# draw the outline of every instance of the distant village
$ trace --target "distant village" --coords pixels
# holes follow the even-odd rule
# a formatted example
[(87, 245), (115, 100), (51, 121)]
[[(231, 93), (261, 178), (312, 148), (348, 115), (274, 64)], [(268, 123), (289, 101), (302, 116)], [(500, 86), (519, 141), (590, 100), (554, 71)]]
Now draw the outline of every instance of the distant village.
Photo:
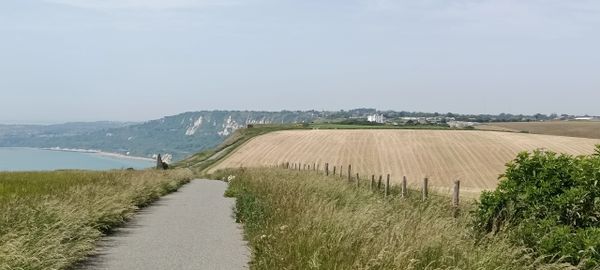
[(453, 117), (440, 116), (432, 117), (407, 117), (387, 118), (382, 114), (367, 115), (367, 121), (371, 123), (384, 124), (388, 124), (396, 126), (403, 125), (446, 125), (452, 128), (463, 128), (472, 127), (479, 124), (478, 122), (458, 121)]
[[(374, 113), (366, 116), (366, 121), (370, 123), (379, 124), (384, 124), (397, 126), (402, 125), (441, 125), (448, 126), (451, 128), (468, 128), (484, 123), (506, 121), (503, 117), (496, 118), (487, 116), (483, 118), (479, 116), (467, 117), (466, 121), (464, 116), (460, 116), (461, 120), (456, 117), (444, 115), (434, 116), (412, 116), (388, 117), (383, 113)], [(532, 122), (555, 121), (600, 121), (600, 116), (579, 116), (562, 114), (564, 115), (552, 115), (548, 116), (539, 114), (532, 116), (524, 116), (520, 118), (510, 120), (514, 122)], [(357, 117), (355, 116), (351, 119), (365, 119), (365, 117)]]

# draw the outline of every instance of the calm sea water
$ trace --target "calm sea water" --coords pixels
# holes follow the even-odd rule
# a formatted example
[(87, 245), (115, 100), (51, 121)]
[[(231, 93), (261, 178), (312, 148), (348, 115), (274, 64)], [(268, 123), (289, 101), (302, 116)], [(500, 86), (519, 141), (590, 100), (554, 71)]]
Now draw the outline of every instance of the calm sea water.
[(103, 170), (111, 169), (132, 168), (140, 169), (150, 167), (155, 164), (150, 161), (129, 159), (104, 156), (92, 153), (67, 152), (55, 151), (27, 148), (4, 148), (0, 147), (0, 171), (32, 171), (66, 169)]

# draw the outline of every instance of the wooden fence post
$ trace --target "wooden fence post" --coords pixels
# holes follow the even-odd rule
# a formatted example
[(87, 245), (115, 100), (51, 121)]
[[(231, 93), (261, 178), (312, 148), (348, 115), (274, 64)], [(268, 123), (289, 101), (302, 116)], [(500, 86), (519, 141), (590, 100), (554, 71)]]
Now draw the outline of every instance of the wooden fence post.
[(313, 171), (316, 171), (316, 163), (313, 163)]
[(158, 170), (162, 170), (163, 168), (163, 162), (161, 156), (161, 154), (158, 154), (156, 161), (156, 169)]
[(348, 182), (352, 181), (351, 180), (351, 165), (348, 165)]
[(425, 201), (427, 199), (428, 195), (428, 179), (426, 176), (423, 180), (422, 193), (422, 200)]
[(289, 169), (290, 165), (288, 161), (286, 164), (286, 169)]
[(325, 168), (326, 176), (329, 176), (329, 163), (325, 163)]
[(458, 180), (454, 181), (453, 200), (454, 214), (454, 218), (458, 217), (459, 209), (459, 196), (460, 182), (461, 181)]
[(360, 187), (360, 182), (359, 184), (360, 180), (359, 175), (360, 174), (356, 173), (356, 186), (359, 187)]
[(387, 177), (385, 187), (385, 195), (386, 197), (389, 196), (390, 192), (390, 174), (387, 174)]
[(335, 177), (336, 173), (336, 166), (334, 166), (333, 169), (333, 174)]
[(377, 186), (377, 189), (378, 191), (381, 190), (382, 180), (382, 178), (383, 180), (382, 175), (380, 175), (379, 178)]
[(370, 186), (370, 189), (373, 190), (375, 185), (375, 175), (372, 175)]
[(403, 198), (407, 196), (407, 180), (406, 176), (403, 176), (402, 186), (401, 190), (402, 196)]
[(339, 168), (339, 173), (341, 179), (343, 176), (343, 165), (340, 165)]

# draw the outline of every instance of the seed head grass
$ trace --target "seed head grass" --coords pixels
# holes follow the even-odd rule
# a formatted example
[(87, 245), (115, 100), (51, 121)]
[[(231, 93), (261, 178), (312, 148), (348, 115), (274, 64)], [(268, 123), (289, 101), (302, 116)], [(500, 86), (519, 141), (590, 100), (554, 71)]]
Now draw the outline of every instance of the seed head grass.
[(511, 244), (509, 240), (501, 235), (477, 239), (471, 227), (472, 221), (470, 212), (474, 207), (472, 201), (461, 202), (461, 210), (455, 219), (450, 196), (433, 194), (423, 203), (418, 191), (410, 191), (406, 198), (402, 198), (399, 191), (394, 187), (391, 196), (384, 197), (382, 192), (370, 190), (367, 180), (360, 188), (337, 177), (328, 177), (312, 172), (302, 172), (279, 169), (237, 169), (218, 172), (213, 176), (224, 180), (229, 174), (234, 176), (226, 195), (237, 198), (235, 213), (237, 220), (244, 224), (245, 233), (252, 250), (251, 269), (569, 269), (574, 267), (567, 264), (544, 264), (527, 249)]
[(99, 172), (77, 171), (35, 172), (0, 173), (0, 269), (64, 269), (72, 266), (94, 252), (96, 240), (131, 217), (137, 209), (150, 203), (165, 194), (176, 190), (192, 178), (191, 171), (184, 169), (168, 171), (119, 171)]

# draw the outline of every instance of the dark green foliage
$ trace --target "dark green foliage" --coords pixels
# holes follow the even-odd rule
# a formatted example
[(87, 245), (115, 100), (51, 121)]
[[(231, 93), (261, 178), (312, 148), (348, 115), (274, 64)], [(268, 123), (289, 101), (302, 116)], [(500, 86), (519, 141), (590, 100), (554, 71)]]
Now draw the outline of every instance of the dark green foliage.
[(377, 126), (383, 126), (384, 124), (374, 122), (370, 122), (366, 120), (360, 119), (348, 119), (338, 122), (337, 123), (337, 124), (348, 125), (358, 125)]
[(507, 169), (495, 191), (481, 194), (481, 201), (475, 213), (475, 226), (483, 233), (495, 233), (501, 230), (507, 231), (514, 241), (531, 248), (539, 254), (551, 260), (559, 258), (588, 270), (600, 266), (600, 184), (600, 144), (594, 155), (577, 157), (540, 150), (529, 153), (520, 153), (515, 160), (507, 165)]

